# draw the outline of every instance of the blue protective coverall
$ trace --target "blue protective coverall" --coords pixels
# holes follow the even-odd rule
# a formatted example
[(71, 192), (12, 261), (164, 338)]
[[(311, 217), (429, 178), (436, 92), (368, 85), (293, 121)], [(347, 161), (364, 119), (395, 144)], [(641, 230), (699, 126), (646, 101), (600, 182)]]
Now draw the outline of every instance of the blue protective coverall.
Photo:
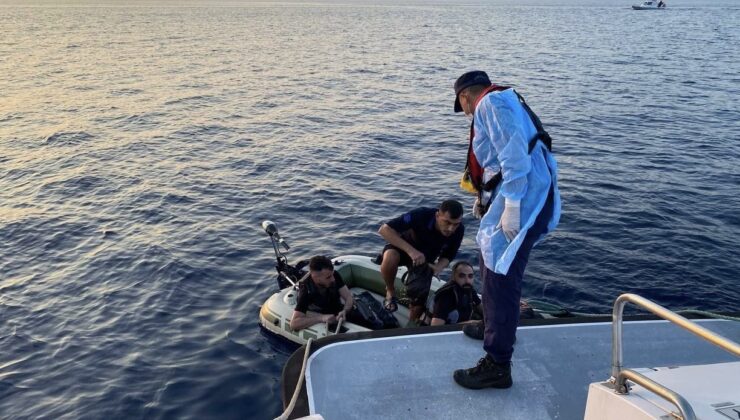
[[(507, 90), (489, 93), (478, 102), (474, 114), (473, 152), (480, 166), (488, 172), (502, 171), (502, 180), (494, 193), (494, 197), (488, 210), (481, 220), (476, 239), (481, 251), (481, 275), (483, 282), (483, 300), (485, 327), (484, 338), (484, 349), (496, 362), (505, 363), (511, 360), (515, 335), (519, 320), (519, 304), (524, 271), (532, 248), (547, 233), (555, 229), (561, 213), (561, 205), (556, 176), (558, 167), (553, 156), (540, 141), (529, 154), (528, 143), (536, 133), (536, 128), (512, 88)], [(506, 199), (520, 201), (520, 231), (510, 243), (499, 226)]]
[[(560, 196), (557, 187), (557, 164), (553, 156), (541, 142), (537, 144), (531, 154), (527, 153), (529, 140), (535, 135), (536, 129), (529, 116), (520, 103), (512, 88), (504, 91), (488, 93), (478, 104), (474, 113), (474, 128), (473, 151), (480, 166), (494, 172), (501, 170), (503, 178), (497, 190), (489, 209), (481, 220), (476, 239), (481, 251), (485, 265), (489, 269), (500, 274), (506, 274), (524, 238), (544, 205), (551, 186), (553, 190), (553, 213), (547, 225), (547, 232), (554, 230), (558, 223), (561, 211)], [(504, 199), (521, 200), (521, 230), (510, 244), (501, 229), (497, 227), (504, 209)]]

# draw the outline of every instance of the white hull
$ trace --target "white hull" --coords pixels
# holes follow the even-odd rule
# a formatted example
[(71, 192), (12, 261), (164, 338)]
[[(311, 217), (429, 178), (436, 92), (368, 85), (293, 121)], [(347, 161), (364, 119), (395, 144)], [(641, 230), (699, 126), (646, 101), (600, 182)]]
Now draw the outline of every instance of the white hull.
[(665, 6), (661, 7), (653, 6), (633, 5), (632, 4), (632, 9), (637, 10), (664, 10), (665, 8)]
[[(562, 324), (578, 318), (552, 320), (532, 320), (541, 325), (519, 326), (512, 370), (514, 386), (506, 390), (488, 389), (473, 391), (458, 386), (452, 379), (453, 370), (472, 367), (483, 354), (482, 342), (467, 337), (459, 331), (446, 331), (433, 327), (425, 333), (391, 335), (393, 331), (373, 332), (362, 335), (376, 338), (331, 337), (313, 344), (306, 368), (305, 391), (299, 415), (320, 414), (325, 420), (358, 418), (491, 419), (522, 420), (526, 419), (645, 420), (673, 419), (677, 407), (642, 386), (632, 383), (629, 395), (616, 394), (608, 381), (612, 348), (612, 322)], [(624, 323), (626, 366), (683, 396), (700, 419), (725, 420), (740, 413), (740, 359), (665, 321), (639, 321)], [(697, 321), (704, 327), (731, 340), (740, 341), (740, 323), (720, 320)], [(304, 351), (298, 349), (283, 371), (284, 395), (289, 398), (293, 392)], [(336, 366), (351, 366), (352, 375), (337, 375)]]

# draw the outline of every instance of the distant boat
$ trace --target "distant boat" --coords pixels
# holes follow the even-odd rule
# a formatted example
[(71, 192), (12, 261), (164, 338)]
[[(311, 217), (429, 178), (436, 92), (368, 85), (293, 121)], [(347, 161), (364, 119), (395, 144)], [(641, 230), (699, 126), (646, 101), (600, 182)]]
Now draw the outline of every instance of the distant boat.
[(638, 5), (632, 5), (633, 10), (658, 10), (666, 8), (666, 3), (661, 0), (656, 1), (652, 0), (645, 0), (642, 4)]

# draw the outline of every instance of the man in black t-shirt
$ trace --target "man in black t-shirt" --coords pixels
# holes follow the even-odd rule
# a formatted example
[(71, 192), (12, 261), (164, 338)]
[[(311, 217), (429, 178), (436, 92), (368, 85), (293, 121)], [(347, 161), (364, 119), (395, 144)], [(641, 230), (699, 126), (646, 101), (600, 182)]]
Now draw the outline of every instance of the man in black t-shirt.
[[(381, 258), (381, 273), (386, 286), (386, 297), (384, 305), (391, 312), (397, 310), (398, 303), (395, 293), (395, 279), (399, 265), (404, 265), (411, 270), (427, 264), (432, 270), (434, 275), (438, 275), (456, 256), (464, 235), (464, 228), (462, 224), (463, 207), (457, 200), (445, 200), (438, 209), (421, 207), (404, 214), (383, 224), (378, 232), (388, 243), (383, 250)], [(414, 295), (409, 294), (410, 304), (410, 321), (417, 323), (424, 310), (429, 291), (428, 285), (425, 290), (419, 291)]]
[(295, 309), (290, 324), (290, 328), (295, 331), (320, 323), (334, 323), (346, 318), (353, 306), (354, 302), (352, 294), (344, 283), (340, 275), (334, 271), (333, 263), (329, 258), (322, 256), (314, 256), (309, 263), (309, 275), (299, 283), (299, 290)]
[(466, 322), (470, 320), (474, 311), (482, 312), (481, 300), (473, 286), (474, 272), (472, 265), (465, 261), (459, 261), (452, 266), (452, 279), (435, 293), (431, 324), (433, 326), (437, 325), (452, 324)]

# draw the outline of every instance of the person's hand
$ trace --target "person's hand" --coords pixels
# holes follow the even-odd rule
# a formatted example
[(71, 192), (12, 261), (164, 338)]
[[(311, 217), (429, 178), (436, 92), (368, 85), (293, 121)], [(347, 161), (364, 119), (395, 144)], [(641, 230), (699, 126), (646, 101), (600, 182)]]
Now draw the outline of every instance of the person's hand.
[(336, 316), (336, 320), (338, 321), (342, 320), (342, 321), (346, 320), (346, 310), (341, 310)]
[(334, 323), (338, 321), (336, 316), (332, 314), (324, 314), (322, 318), (324, 322), (330, 324)]
[(434, 276), (437, 276), (437, 278), (442, 271), (443, 271), (444, 267), (439, 266), (436, 264), (428, 264), (431, 269), (432, 269)]
[(481, 204), (480, 199), (479, 197), (476, 197), (472, 210), (472, 212), (473, 216), (477, 219), (481, 219), (483, 217), (484, 213), (484, 208)]
[(499, 224), (504, 234), (508, 241), (513, 240), (520, 230), (520, 201), (505, 199), (505, 206)]
[(412, 252), (409, 253), (409, 257), (410, 257), (414, 266), (418, 266), (424, 264), (425, 262), (425, 258), (424, 254), (413, 248)]

